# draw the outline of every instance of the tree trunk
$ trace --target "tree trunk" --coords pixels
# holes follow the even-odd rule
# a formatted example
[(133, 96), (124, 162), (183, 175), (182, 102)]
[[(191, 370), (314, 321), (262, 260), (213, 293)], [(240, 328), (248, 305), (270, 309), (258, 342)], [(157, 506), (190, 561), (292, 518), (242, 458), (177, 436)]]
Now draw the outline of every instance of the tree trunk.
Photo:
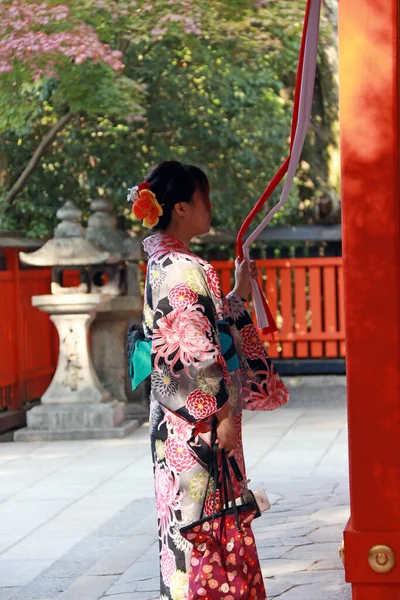
[(37, 166), (41, 158), (44, 154), (48, 147), (54, 140), (59, 131), (61, 131), (72, 119), (76, 114), (70, 111), (62, 116), (58, 121), (43, 138), (26, 166), (18, 179), (11, 188), (5, 198), (6, 207), (9, 208), (17, 195), (25, 186), (27, 181)]
[(9, 183), (8, 160), (7, 154), (6, 153), (4, 148), (5, 147), (0, 144), (0, 187), (8, 187)]

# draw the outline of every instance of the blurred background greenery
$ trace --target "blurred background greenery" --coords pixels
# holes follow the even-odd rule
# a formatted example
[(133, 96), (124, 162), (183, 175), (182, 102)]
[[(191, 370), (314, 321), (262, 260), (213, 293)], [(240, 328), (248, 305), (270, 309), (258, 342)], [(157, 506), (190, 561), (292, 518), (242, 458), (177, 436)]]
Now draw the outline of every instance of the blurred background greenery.
[[(67, 200), (72, 200), (88, 215), (90, 199), (106, 194), (112, 201), (121, 227), (139, 227), (130, 214), (126, 198), (127, 188), (139, 183), (151, 165), (163, 159), (176, 159), (202, 166), (211, 180), (215, 224), (236, 230), (287, 155), (296, 71), (306, 0), (221, 0), (151, 0), (74, 0), (64, 3), (50, 0), (32, 1), (4, 1), (0, 11), (0, 229), (23, 231), (27, 236), (44, 238), (52, 234), (56, 210)], [(324, 4), (312, 122), (296, 180), (286, 207), (274, 218), (274, 224), (338, 223), (340, 218), (338, 141), (336, 11), (327, 0)]]

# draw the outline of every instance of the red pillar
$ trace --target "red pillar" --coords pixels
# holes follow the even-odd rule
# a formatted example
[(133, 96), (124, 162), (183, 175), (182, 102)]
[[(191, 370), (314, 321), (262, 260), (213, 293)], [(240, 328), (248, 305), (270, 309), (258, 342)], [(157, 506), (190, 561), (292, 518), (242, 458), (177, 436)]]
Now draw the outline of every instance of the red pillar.
[[(339, 0), (340, 93), (344, 257), (347, 352), (351, 516), (345, 532), (345, 559), (346, 579), (353, 584), (353, 600), (400, 600), (400, 209), (399, 186), (399, 0)], [(397, 558), (397, 565), (387, 573), (374, 572), (368, 561), (369, 550), (376, 545), (386, 545), (393, 550)], [(380, 550), (378, 560), (384, 567), (390, 555)], [(372, 564), (376, 564), (377, 550), (372, 555)]]
[(21, 326), (21, 319), (19, 298), (20, 296), (20, 280), (19, 261), (18, 257), (19, 249), (15, 248), (9, 248), (3, 250), (7, 263), (7, 270), (12, 273), (13, 292), (12, 341), (10, 350), (13, 354), (14, 364), (14, 371), (16, 378), (16, 383), (12, 386), (11, 401), (8, 406), (8, 410), (21, 410), (23, 402), (22, 394), (23, 354), (23, 340)]

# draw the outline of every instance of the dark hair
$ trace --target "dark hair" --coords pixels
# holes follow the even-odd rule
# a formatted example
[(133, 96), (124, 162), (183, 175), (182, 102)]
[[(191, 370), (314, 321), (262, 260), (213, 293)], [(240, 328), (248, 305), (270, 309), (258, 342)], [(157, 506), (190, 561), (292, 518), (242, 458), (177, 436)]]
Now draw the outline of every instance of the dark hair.
[(152, 168), (145, 178), (163, 209), (163, 214), (160, 218), (158, 224), (151, 230), (156, 231), (165, 230), (170, 226), (174, 205), (180, 202), (191, 202), (196, 189), (201, 189), (199, 190), (207, 196), (209, 192), (209, 182), (207, 177), (203, 171), (197, 167), (190, 165), (184, 164), (178, 161), (163, 161)]

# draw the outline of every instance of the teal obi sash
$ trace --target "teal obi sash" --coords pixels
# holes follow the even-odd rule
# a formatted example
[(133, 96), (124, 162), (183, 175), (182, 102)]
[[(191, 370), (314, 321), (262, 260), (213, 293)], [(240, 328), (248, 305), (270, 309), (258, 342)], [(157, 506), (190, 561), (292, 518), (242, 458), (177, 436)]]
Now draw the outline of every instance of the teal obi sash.
[(132, 350), (129, 365), (129, 370), (128, 374), (132, 383), (132, 390), (134, 390), (150, 375), (152, 370), (151, 355), (151, 341), (143, 340), (145, 341), (137, 340)]
[(238, 356), (236, 350), (233, 338), (230, 332), (230, 328), (228, 324), (225, 319), (217, 322), (217, 324), (222, 354), (226, 362), (228, 367), (228, 371), (231, 372), (239, 368), (240, 364)]
[[(131, 331), (128, 334), (128, 344), (127, 348), (128, 358), (128, 374), (132, 383), (132, 390), (135, 390), (145, 379), (151, 375), (152, 368), (151, 357), (151, 341), (144, 337), (144, 334), (138, 335), (138, 327), (136, 327), (130, 344), (129, 339)], [(232, 372), (240, 367), (239, 360), (229, 326), (225, 319), (217, 322), (222, 354), (228, 366), (228, 371)]]

